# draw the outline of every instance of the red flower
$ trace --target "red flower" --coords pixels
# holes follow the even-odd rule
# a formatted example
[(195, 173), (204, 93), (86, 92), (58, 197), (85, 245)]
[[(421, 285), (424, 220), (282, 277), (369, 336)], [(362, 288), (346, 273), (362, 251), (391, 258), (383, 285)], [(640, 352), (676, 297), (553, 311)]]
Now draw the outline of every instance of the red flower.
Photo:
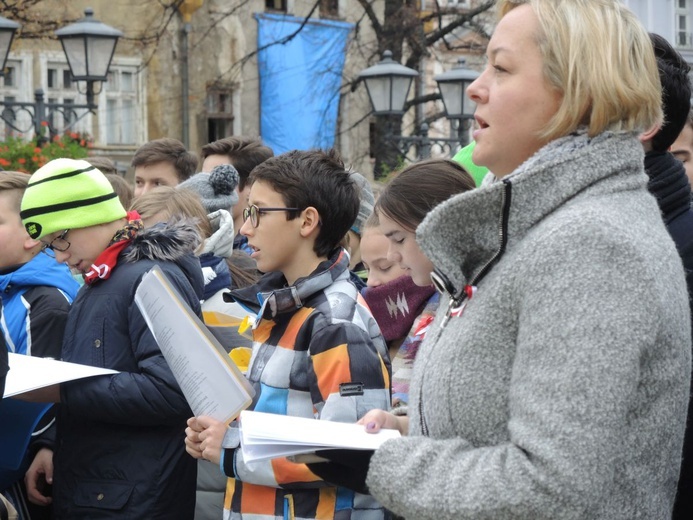
[(34, 147), (34, 152), (35, 154), (39, 154), (41, 153), (41, 149), (40, 147), (36, 147), (35, 149)]
[(0, 158), (0, 165), (4, 167), (10, 165), (10, 163), (7, 159), (3, 158)]
[(24, 164), (26, 163), (26, 159), (24, 158), (19, 158), (18, 161), (19, 164)]
[(49, 125), (47, 121), (41, 121), (41, 126), (46, 127), (50, 126)]

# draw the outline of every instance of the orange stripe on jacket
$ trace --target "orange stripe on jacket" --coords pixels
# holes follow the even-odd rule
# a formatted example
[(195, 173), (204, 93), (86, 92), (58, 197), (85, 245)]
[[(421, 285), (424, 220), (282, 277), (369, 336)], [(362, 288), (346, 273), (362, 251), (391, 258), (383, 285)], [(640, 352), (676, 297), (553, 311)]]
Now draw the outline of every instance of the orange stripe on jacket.
[(311, 472), (305, 464), (292, 463), (285, 458), (278, 458), (271, 461), (272, 469), (273, 467), (274, 476), (278, 484), (294, 483), (299, 482), (319, 482), (321, 479)]
[(320, 490), (318, 505), (316, 511), (315, 520), (332, 520), (335, 514), (336, 500), (336, 488), (324, 488)]
[(313, 367), (317, 378), (319, 388), (323, 401), (326, 401), (328, 396), (339, 391), (339, 384), (347, 382), (351, 382), (350, 365), (347, 344), (343, 344), (334, 347), (324, 352), (312, 356)]
[(275, 324), (275, 322), (271, 320), (265, 320), (263, 319), (260, 323), (257, 328), (253, 330), (253, 341), (261, 343), (265, 343), (270, 336), (271, 331)]
[(314, 309), (307, 307), (303, 307), (294, 313), (294, 314), (287, 325), (284, 333), (278, 342), (278, 346), (287, 349), (295, 350), (295, 344), (296, 338), (300, 329), (303, 325)]
[(271, 515), (275, 515), (275, 510), (276, 490), (270, 487), (250, 484), (244, 482), (241, 503), (241, 510), (246, 514)]

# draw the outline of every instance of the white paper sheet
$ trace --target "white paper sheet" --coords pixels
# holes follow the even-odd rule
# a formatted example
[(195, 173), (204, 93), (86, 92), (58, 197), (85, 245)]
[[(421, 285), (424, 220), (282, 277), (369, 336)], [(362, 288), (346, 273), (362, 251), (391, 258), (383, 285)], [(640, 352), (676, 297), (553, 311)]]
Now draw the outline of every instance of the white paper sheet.
[(227, 423), (252, 402), (253, 388), (231, 361), (223, 348), (181, 298), (159, 268), (155, 267), (145, 275), (136, 292), (135, 300), (171, 369), (187, 401), (195, 415), (207, 415)]
[(5, 392), (3, 397), (10, 397), (40, 388), (73, 380), (100, 375), (114, 374), (118, 372), (110, 369), (101, 368), (44, 358), (9, 353), (9, 363), (10, 369), (7, 376)]
[(375, 450), (387, 440), (400, 437), (398, 430), (382, 430), (376, 434), (367, 433), (362, 425), (279, 415), (245, 410), (240, 414), (240, 436), (244, 462), (251, 462), (314, 452), (321, 449), (338, 449)]

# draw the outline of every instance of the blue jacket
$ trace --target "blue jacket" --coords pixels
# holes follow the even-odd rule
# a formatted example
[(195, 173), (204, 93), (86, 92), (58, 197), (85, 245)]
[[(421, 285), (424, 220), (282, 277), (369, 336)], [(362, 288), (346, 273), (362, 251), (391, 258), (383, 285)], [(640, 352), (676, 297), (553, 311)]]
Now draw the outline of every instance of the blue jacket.
[[(0, 275), (0, 295), (4, 308), (4, 314), (0, 326), (8, 352), (43, 357), (60, 358), (64, 330), (70, 306), (80, 286), (73, 278), (67, 266), (63, 264), (58, 264), (53, 257), (46, 254), (39, 253), (28, 262), (11, 270), (4, 270)], [(10, 484), (21, 481), (31, 459), (32, 454), (30, 449), (24, 461), (17, 469), (0, 468), (0, 489), (8, 495), (22, 496), (25, 494), (16, 485), (11, 489), (7, 489)], [(33, 439), (36, 440), (52, 422), (54, 417), (53, 408), (41, 413), (41, 418), (36, 426)], [(14, 446), (0, 446), (0, 449), (15, 450), (22, 449)], [(27, 513), (20, 508), (20, 518), (28, 518)], [(26, 403), (18, 404), (26, 409), (36, 409)]]
[(0, 294), (4, 308), (4, 318), (1, 323), (8, 350), (15, 353), (46, 357), (59, 358), (65, 321), (71, 303), (75, 297), (79, 288), (66, 265), (57, 263), (53, 257), (40, 253), (30, 261), (13, 271), (0, 275)]
[(196, 461), (186, 453), (184, 443), (186, 420), (193, 414), (134, 300), (134, 295), (143, 275), (155, 265), (159, 265), (186, 302), (199, 315), (203, 284), (199, 261), (191, 251), (199, 242), (196, 229), (190, 224), (178, 223), (154, 227), (140, 233), (122, 253), (110, 277), (85, 286), (80, 291), (70, 311), (63, 346), (63, 360), (118, 370), (119, 374), (90, 378), (61, 385), (61, 399), (57, 421), (57, 444), (54, 454), (53, 502), (55, 519), (192, 519), (195, 500)]

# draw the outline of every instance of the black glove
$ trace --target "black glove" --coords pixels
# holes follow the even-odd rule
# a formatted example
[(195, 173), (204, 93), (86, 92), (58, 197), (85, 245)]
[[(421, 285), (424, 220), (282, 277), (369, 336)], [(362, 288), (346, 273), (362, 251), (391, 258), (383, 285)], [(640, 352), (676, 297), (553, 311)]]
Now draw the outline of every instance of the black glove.
[(317, 463), (311, 463), (307, 464), (308, 468), (326, 482), (339, 486), (347, 488), (362, 494), (369, 494), (366, 484), (366, 479), (369, 466), (374, 450), (357, 450), (331, 449), (316, 451), (316, 455), (329, 460), (331, 462)]

